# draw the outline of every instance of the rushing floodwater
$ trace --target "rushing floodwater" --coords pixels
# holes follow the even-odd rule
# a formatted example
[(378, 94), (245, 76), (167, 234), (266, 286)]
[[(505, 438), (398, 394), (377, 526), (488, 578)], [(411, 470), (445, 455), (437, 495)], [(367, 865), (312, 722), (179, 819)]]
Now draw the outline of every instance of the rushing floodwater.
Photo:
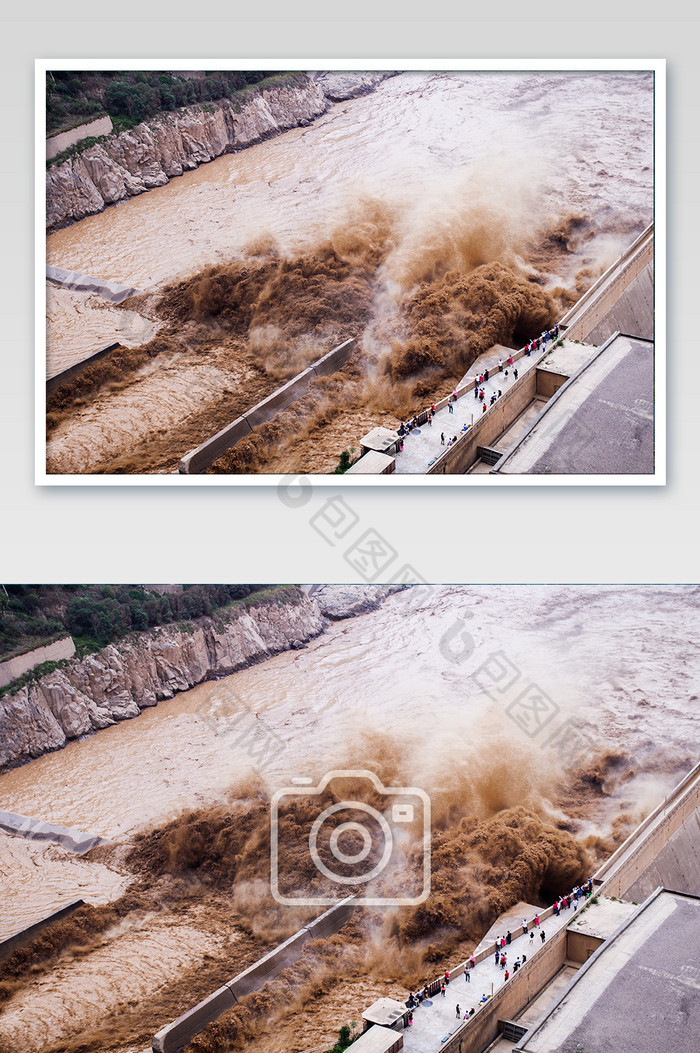
[[(231, 259), (252, 243), (273, 237), (285, 253), (319, 241), (332, 227), (345, 222), (362, 223), (362, 202), (373, 197), (400, 206), (404, 224), (389, 273), (400, 286), (410, 282), (414, 257), (463, 234), (463, 225), (473, 213), (487, 218), (486, 227), (507, 232), (506, 243), (515, 253), (537, 229), (578, 214), (597, 229), (596, 239), (584, 251), (597, 268), (611, 260), (651, 218), (653, 207), (653, 79), (651, 73), (413, 73), (388, 79), (371, 95), (337, 105), (308, 128), (292, 130), (273, 140), (222, 158), (48, 237), (47, 258), (53, 265), (149, 290), (215, 262)], [(124, 343), (133, 342), (134, 328), (116, 308), (100, 312), (78, 308), (74, 295), (55, 293), (48, 334), (48, 366), (51, 374), (124, 334)], [(559, 273), (552, 280), (567, 281), (572, 275)]]
[[(199, 804), (214, 801), (255, 778), (273, 792), (297, 775), (320, 779), (331, 768), (369, 768), (380, 776), (389, 760), (403, 778), (437, 796), (459, 784), (472, 796), (475, 810), (495, 807), (480, 797), (479, 774), (498, 766), (503, 774), (499, 807), (526, 802), (560, 816), (557, 782), (569, 765), (565, 750), (545, 744), (549, 734), (569, 721), (566, 737), (582, 732), (581, 763), (609, 752), (619, 754), (621, 766), (608, 780), (609, 808), (576, 816), (580, 836), (606, 827), (621, 811), (642, 814), (697, 760), (700, 659), (698, 636), (700, 597), (693, 587), (438, 586), (428, 599), (399, 593), (373, 613), (335, 624), (303, 651), (286, 653), (215, 683), (203, 684), (138, 716), (0, 776), (2, 808), (115, 838)], [(120, 878), (102, 867), (88, 864), (58, 848), (2, 836), (2, 930), (9, 933), (39, 914), (78, 895), (94, 903), (109, 899), (122, 887)], [(505, 711), (517, 695), (534, 681), (557, 707), (547, 730), (531, 736)], [(481, 666), (497, 651), (517, 680), (505, 693), (486, 681)]]

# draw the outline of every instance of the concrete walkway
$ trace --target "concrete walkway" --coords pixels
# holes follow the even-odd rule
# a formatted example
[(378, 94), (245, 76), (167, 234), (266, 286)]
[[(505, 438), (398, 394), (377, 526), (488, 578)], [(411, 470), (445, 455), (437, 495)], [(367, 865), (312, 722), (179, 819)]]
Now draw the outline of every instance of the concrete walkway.
[[(506, 946), (507, 961), (506, 970), (495, 965), (494, 956), (489, 956), (469, 971), (470, 981), (466, 981), (464, 972), (454, 977), (446, 988), (445, 997), (438, 992), (414, 1009), (413, 1024), (403, 1030), (404, 1050), (408, 1053), (437, 1053), (445, 1039), (451, 1036), (463, 1021), (464, 1013), (472, 1008), (478, 1011), (483, 996), (494, 994), (505, 984), (505, 971), (509, 970), (512, 978), (514, 961), (525, 953), (528, 961), (544, 947), (540, 934), (544, 930), (548, 939), (571, 922), (575, 912), (572, 906), (557, 916), (552, 916), (543, 921), (539, 929), (534, 927), (534, 938), (530, 939), (530, 933), (513, 938), (510, 946)], [(529, 927), (533, 922), (535, 908), (531, 907), (524, 913), (516, 908), (502, 916), (491, 930), (496, 936), (505, 935), (509, 927), (513, 929), (521, 927), (523, 918), (527, 919)], [(493, 941), (493, 937), (481, 941), (480, 948)], [(460, 1008), (460, 1019), (456, 1014), (457, 1003)]]
[[(474, 397), (473, 391), (469, 391), (453, 403), (453, 413), (447, 406), (437, 412), (431, 425), (426, 422), (414, 429), (404, 438), (404, 450), (396, 454), (395, 474), (424, 474), (446, 448), (449, 440), (463, 433), (465, 424), (471, 426), (483, 416), (482, 402)], [(491, 378), (483, 386), (488, 414), (491, 395), (501, 390), (504, 395), (514, 381), (513, 368), (506, 365), (508, 349), (499, 348), (487, 353), (476, 360), (469, 375), (459, 383), (463, 384), (488, 369)], [(534, 368), (544, 352), (540, 349), (529, 356), (521, 355), (514, 364), (520, 378), (528, 370)], [(503, 373), (498, 373), (498, 360), (500, 356), (504, 362)], [(445, 445), (441, 445), (441, 432), (445, 437)], [(505, 369), (510, 375), (505, 379)]]

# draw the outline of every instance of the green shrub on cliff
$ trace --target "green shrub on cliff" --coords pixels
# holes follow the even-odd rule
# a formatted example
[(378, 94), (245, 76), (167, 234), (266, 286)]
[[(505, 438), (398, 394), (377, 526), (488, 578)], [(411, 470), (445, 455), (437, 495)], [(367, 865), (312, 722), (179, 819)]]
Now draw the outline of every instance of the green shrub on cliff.
[(279, 74), (268, 71), (217, 71), (185, 72), (129, 70), (123, 71), (49, 71), (46, 78), (46, 103), (47, 135), (82, 122), (77, 118), (90, 119), (106, 113), (110, 115), (117, 131), (132, 127), (149, 117), (181, 107), (235, 96), (237, 92), (245, 92), (248, 87), (275, 78)]
[(180, 591), (161, 593), (142, 586), (130, 585), (9, 585), (0, 593), (0, 658), (20, 653), (69, 633), (73, 636), (79, 654), (84, 655), (130, 633), (210, 615), (236, 604), (266, 604), (278, 602), (296, 602), (298, 591), (295, 587), (242, 584), (181, 585)]

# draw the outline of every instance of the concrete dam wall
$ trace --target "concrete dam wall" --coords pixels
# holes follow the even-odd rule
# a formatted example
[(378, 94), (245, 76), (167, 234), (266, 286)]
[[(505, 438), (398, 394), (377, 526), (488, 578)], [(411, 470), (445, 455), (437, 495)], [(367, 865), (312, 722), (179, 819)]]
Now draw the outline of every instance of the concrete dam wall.
[(332, 907), (319, 917), (305, 926), (283, 943), (252, 966), (237, 975), (190, 1010), (162, 1029), (154, 1036), (152, 1046), (155, 1053), (177, 1053), (209, 1024), (213, 1022), (227, 1010), (234, 1007), (240, 999), (264, 986), (266, 982), (276, 977), (285, 968), (298, 960), (307, 941), (325, 938), (339, 931), (351, 917), (354, 910), (354, 897), (349, 897)]
[(318, 377), (329, 376), (341, 369), (349, 360), (356, 346), (356, 340), (350, 339), (333, 349), (250, 410), (232, 422), (183, 458), (179, 465), (179, 474), (198, 474), (206, 470), (211, 464), (243, 438), (252, 433), (254, 427), (271, 419), (279, 412), (295, 402), (305, 394), (311, 381)]

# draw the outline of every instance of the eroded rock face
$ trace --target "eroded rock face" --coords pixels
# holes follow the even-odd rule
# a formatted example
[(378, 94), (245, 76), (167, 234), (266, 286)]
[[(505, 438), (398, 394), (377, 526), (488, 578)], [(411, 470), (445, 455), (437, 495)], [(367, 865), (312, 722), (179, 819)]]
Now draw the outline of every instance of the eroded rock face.
[(167, 626), (119, 643), (57, 669), (40, 680), (0, 699), (0, 771), (20, 764), (65, 745), (67, 741), (138, 715), (140, 711), (208, 679), (215, 679), (287, 649), (299, 647), (322, 632), (324, 622), (317, 603), (306, 598), (298, 605), (253, 607), (237, 616), (229, 615), (200, 620), (189, 627)]
[(319, 606), (321, 613), (330, 619), (339, 620), (370, 612), (378, 608), (383, 600), (389, 595), (404, 590), (407, 586), (397, 583), (393, 584), (344, 585), (340, 584), (322, 585), (313, 592), (313, 598)]
[(330, 104), (320, 84), (307, 77), (300, 83), (298, 77), (288, 84), (279, 83), (254, 94), (241, 106), (229, 100), (187, 108), (155, 117), (127, 132), (111, 136), (61, 164), (47, 169), (47, 231), (56, 230), (84, 217), (102, 211), (105, 206), (165, 184), (171, 178), (219, 156), (248, 146), (291, 128), (306, 125), (326, 111)]
[(321, 86), (326, 96), (333, 101), (343, 101), (373, 92), (381, 81), (396, 74), (391, 71), (327, 71), (313, 74), (315, 82)]

